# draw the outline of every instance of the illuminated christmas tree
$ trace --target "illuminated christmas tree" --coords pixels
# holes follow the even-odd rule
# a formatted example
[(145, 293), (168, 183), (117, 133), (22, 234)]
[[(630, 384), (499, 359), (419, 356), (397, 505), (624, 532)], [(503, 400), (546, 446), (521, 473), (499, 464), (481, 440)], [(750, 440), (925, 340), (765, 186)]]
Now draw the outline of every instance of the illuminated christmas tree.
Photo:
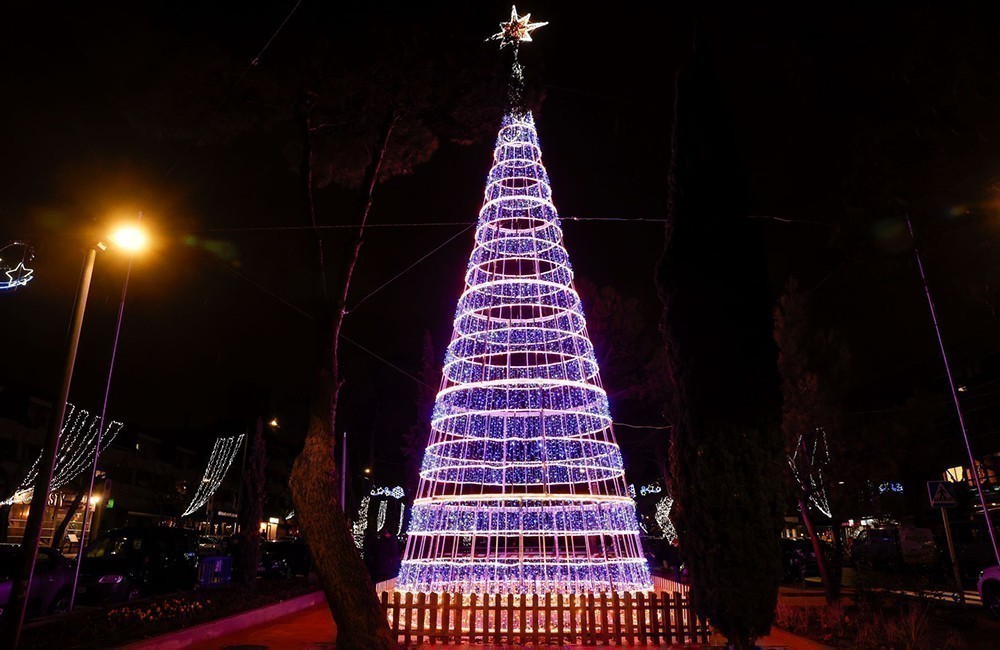
[(512, 107), (502, 120), (466, 276), (466, 287), (458, 302), (452, 339), (448, 346), (416, 498), (411, 513), (405, 556), (396, 589), (418, 592), (567, 593), (645, 591), (652, 588), (648, 566), (642, 556), (634, 502), (627, 494), (621, 453), (613, 435), (608, 404), (571, 269), (531, 113), (522, 107), (516, 45), (540, 25), (515, 12), (496, 39), (515, 47)]

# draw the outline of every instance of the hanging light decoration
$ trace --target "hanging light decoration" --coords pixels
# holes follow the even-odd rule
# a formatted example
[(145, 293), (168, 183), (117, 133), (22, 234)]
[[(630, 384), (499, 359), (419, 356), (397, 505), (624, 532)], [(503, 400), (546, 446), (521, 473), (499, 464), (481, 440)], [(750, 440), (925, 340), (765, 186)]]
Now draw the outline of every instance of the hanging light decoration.
[[(77, 409), (72, 403), (67, 403), (67, 411), (65, 416), (52, 480), (50, 484), (50, 493), (60, 489), (92, 465), (97, 444), (100, 416), (90, 414), (87, 410)], [(41, 451), (15, 492), (0, 504), (27, 503), (31, 500), (41, 458)], [(117, 421), (109, 421), (101, 438), (100, 454), (104, 452), (122, 429), (124, 423)]]
[(826, 517), (832, 517), (832, 511), (826, 487), (827, 482), (826, 469), (830, 464), (830, 456), (824, 428), (820, 427), (813, 432), (811, 441), (806, 440), (803, 434), (799, 436), (794, 452), (787, 455), (787, 461), (794, 479), (811, 504)]
[(364, 548), (365, 534), (368, 524), (368, 520), (370, 499), (370, 495), (365, 495), (362, 499), (359, 509), (358, 516), (352, 528), (355, 544), (363, 558), (364, 555)]
[(230, 437), (220, 437), (215, 442), (201, 482), (198, 487), (192, 500), (187, 509), (183, 512), (182, 517), (191, 515), (205, 504), (212, 495), (217, 491), (225, 477), (237, 453), (244, 438), (244, 434)]

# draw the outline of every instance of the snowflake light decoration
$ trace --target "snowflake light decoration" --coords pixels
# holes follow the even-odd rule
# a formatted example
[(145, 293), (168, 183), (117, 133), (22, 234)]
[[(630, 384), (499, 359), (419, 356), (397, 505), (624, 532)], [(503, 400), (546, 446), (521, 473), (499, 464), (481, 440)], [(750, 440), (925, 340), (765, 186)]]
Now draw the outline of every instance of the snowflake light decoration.
[(522, 16), (518, 16), (516, 6), (512, 6), (511, 16), (509, 21), (504, 23), (499, 23), (500, 31), (486, 40), (499, 40), (501, 49), (509, 45), (516, 47), (521, 42), (532, 42), (531, 32), (538, 28), (547, 25), (549, 22), (543, 22), (529, 23), (531, 13), (526, 14)]
[(663, 534), (663, 538), (672, 544), (677, 538), (677, 533), (670, 517), (670, 513), (674, 500), (669, 496), (665, 496), (656, 503), (654, 517)]

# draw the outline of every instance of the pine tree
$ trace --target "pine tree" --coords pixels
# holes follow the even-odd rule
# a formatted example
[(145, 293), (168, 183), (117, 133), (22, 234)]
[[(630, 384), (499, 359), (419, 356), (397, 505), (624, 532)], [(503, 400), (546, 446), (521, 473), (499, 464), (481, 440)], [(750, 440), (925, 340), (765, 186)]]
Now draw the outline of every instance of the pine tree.
[(420, 381), (416, 401), (416, 421), (404, 432), (401, 450), (405, 464), (405, 475), (402, 483), (406, 496), (411, 499), (415, 493), (422, 459), (427, 446), (430, 430), (430, 423), (437, 387), (440, 381), (439, 360), (436, 356), (430, 331), (424, 332), (421, 366), (417, 377)]
[(691, 594), (697, 609), (738, 648), (751, 648), (753, 639), (767, 633), (773, 619), (780, 576), (779, 538), (783, 515), (784, 471), (778, 422), (774, 348), (771, 337), (770, 298), (759, 232), (748, 222), (740, 171), (705, 47), (695, 47), (692, 65), (680, 69), (675, 86), (675, 110), (669, 185), (669, 223), (657, 277), (664, 308), (663, 324), (672, 392), (668, 413), (673, 425), (670, 448), (672, 516), (691, 577)]

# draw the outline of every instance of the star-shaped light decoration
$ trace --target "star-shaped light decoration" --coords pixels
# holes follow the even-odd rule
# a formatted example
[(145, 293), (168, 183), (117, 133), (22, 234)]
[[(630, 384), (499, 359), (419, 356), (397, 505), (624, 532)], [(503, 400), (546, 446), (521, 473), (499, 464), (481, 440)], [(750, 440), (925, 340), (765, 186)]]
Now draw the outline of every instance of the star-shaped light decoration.
[(14, 288), (26, 285), (32, 278), (33, 269), (25, 267), (23, 262), (19, 262), (18, 266), (6, 271), (9, 281), (5, 283), (0, 283), (0, 288)]
[(509, 22), (499, 24), (501, 31), (486, 40), (499, 40), (501, 49), (508, 45), (516, 46), (521, 42), (528, 42), (532, 41), (531, 34), (532, 31), (549, 23), (543, 22), (529, 23), (530, 13), (526, 14), (522, 16), (518, 16), (516, 6), (512, 6), (511, 17)]

